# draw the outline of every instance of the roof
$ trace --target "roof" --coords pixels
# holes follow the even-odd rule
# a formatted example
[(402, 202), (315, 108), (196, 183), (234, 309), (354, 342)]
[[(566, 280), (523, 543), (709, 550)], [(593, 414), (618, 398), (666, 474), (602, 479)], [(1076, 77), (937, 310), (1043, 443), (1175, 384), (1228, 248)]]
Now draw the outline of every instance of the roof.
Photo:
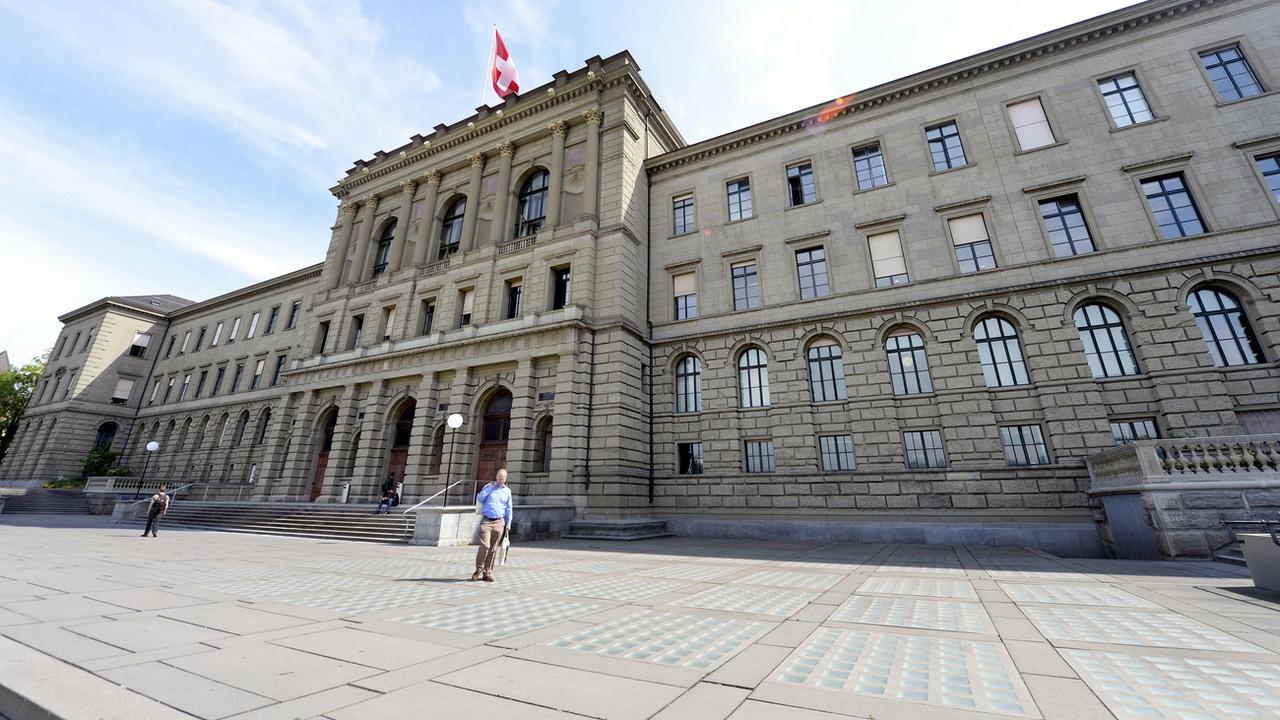
[(126, 296), (108, 296), (107, 300), (115, 303), (132, 306), (145, 310), (166, 313), (191, 305), (194, 301), (173, 295), (164, 294), (156, 295)]

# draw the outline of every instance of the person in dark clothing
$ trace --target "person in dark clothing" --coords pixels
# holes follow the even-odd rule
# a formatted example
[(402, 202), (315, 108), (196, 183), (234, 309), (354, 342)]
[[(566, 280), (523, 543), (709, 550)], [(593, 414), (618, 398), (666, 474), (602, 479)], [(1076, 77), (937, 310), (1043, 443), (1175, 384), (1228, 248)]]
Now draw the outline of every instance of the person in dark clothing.
[(386, 507), (386, 513), (389, 514), (395, 495), (395, 480), (394, 475), (389, 475), (382, 485), (380, 499), (374, 514), (382, 513), (384, 504)]
[(157, 536), (159, 520), (168, 510), (170, 500), (167, 494), (167, 485), (161, 485), (158, 492), (150, 498), (148, 506), (148, 519), (141, 537), (146, 537), (149, 532), (153, 538)]

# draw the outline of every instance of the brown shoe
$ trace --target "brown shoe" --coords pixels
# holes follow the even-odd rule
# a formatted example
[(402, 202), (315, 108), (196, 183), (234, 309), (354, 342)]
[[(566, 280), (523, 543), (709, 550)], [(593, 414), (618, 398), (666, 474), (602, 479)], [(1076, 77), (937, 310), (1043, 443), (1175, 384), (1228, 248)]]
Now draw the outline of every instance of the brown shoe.
[(479, 581), (481, 578), (481, 571), (477, 570), (470, 577), (470, 581)]
[(491, 574), (485, 573), (483, 576), (483, 581), (488, 582), (494, 582), (494, 578)]

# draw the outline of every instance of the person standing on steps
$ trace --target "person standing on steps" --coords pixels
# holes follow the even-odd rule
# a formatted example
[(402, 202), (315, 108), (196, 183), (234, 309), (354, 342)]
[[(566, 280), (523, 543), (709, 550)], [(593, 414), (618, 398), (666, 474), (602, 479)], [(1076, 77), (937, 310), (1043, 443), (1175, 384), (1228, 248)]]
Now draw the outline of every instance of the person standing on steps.
[(156, 537), (158, 528), (159, 520), (168, 510), (170, 498), (167, 494), (167, 485), (162, 484), (157, 492), (150, 498), (148, 506), (148, 519), (144, 531), (141, 536), (145, 537), (150, 533), (152, 537)]
[(473, 581), (482, 579), (487, 582), (494, 582), (492, 570), (504, 536), (512, 522), (512, 497), (510, 489), (506, 487), (508, 472), (504, 468), (497, 471), (495, 480), (485, 486), (477, 496), (477, 502), (481, 507), (483, 517), (480, 527), (480, 547), (477, 554), (475, 570), (470, 579)]

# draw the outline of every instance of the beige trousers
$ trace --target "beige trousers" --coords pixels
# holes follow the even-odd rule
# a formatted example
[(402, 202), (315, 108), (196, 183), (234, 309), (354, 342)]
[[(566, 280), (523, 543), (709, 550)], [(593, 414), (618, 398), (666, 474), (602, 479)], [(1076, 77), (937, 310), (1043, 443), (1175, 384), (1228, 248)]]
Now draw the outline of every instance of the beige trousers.
[(480, 546), (477, 553), (476, 562), (476, 571), (491, 574), (499, 549), (505, 526), (504, 518), (496, 520), (482, 520), (480, 527)]

